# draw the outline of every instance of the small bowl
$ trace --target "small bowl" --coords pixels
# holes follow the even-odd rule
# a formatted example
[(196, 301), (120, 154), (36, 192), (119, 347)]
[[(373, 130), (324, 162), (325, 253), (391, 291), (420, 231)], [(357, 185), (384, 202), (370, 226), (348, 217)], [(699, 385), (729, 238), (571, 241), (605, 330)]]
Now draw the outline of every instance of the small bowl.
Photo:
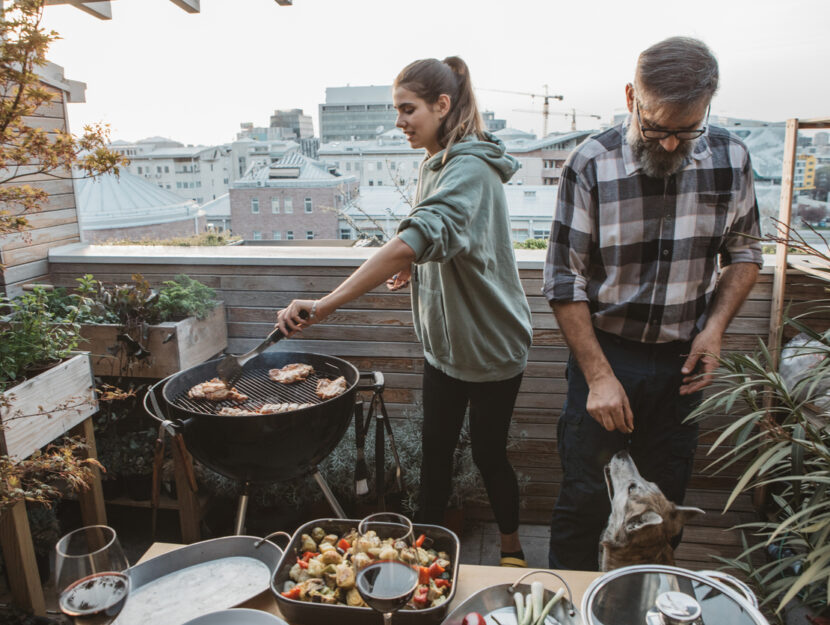
[(264, 611), (242, 608), (235, 608), (208, 613), (186, 622), (184, 625), (288, 625), (284, 620), (274, 615)]

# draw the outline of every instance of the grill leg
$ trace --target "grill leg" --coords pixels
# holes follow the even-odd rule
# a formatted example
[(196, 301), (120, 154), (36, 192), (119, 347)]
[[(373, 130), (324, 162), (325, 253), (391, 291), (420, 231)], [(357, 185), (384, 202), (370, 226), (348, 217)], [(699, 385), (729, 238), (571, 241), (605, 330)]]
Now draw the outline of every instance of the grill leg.
[(236, 518), (235, 523), (235, 528), (234, 535), (243, 535), (246, 518), (247, 509), (249, 498), (249, 489), (250, 485), (247, 481), (244, 486), (243, 494), (239, 498)]
[(338, 518), (343, 519), (347, 518), (345, 513), (318, 469), (315, 468), (313, 475), (324, 495), (324, 496), (332, 509)]

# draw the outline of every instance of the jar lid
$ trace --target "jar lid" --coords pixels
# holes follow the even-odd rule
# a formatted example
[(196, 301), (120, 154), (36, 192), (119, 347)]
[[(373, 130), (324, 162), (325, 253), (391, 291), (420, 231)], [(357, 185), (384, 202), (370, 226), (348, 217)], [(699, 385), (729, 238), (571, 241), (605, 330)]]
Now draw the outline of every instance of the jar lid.
[(664, 625), (686, 623), (702, 623), (706, 624), (727, 623), (731, 625), (770, 625), (761, 613), (742, 596), (722, 583), (703, 574), (675, 567), (656, 565), (637, 565), (618, 569), (603, 575), (594, 581), (583, 596), (582, 613), (586, 625)]

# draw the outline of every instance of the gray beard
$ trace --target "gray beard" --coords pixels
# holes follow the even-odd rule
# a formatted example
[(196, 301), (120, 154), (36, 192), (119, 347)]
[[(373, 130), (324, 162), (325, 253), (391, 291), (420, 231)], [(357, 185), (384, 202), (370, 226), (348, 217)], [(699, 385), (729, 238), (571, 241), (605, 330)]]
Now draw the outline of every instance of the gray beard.
[(627, 130), (626, 139), (632, 150), (634, 156), (647, 176), (654, 178), (665, 178), (677, 172), (681, 167), (685, 159), (693, 150), (697, 140), (681, 141), (673, 152), (668, 152), (656, 141), (648, 141), (644, 140), (638, 128), (634, 123), (630, 123)]

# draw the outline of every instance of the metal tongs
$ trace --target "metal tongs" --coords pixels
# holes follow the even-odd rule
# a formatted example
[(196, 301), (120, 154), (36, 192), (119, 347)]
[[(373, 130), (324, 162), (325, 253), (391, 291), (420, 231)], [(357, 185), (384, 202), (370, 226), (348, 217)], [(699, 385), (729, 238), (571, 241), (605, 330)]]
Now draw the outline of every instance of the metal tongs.
[[(285, 337), (281, 330), (277, 327), (258, 345), (253, 349), (245, 354), (241, 355), (228, 354), (222, 359), (217, 368), (217, 376), (230, 388), (239, 378), (243, 373), (243, 368), (246, 363), (263, 352), (272, 345)], [(302, 319), (309, 319), (308, 311), (300, 310), (299, 315)]]

